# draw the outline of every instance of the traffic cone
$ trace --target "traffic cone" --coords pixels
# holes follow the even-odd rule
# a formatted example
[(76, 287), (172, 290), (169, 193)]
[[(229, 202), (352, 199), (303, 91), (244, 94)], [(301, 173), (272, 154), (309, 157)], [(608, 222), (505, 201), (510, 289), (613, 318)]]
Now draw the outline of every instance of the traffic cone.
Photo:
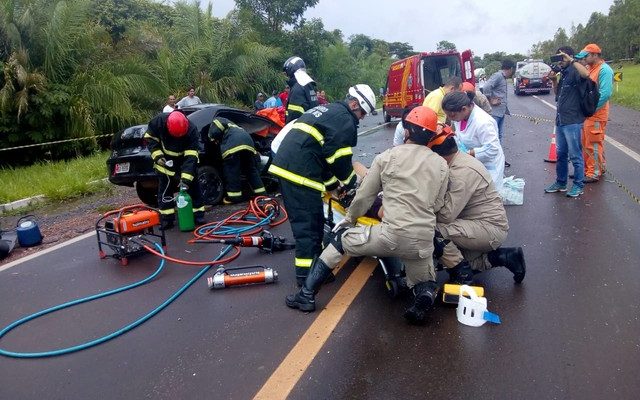
[(556, 141), (556, 129), (554, 125), (553, 133), (552, 133), (548, 156), (544, 161), (547, 162), (553, 163), (557, 162)]

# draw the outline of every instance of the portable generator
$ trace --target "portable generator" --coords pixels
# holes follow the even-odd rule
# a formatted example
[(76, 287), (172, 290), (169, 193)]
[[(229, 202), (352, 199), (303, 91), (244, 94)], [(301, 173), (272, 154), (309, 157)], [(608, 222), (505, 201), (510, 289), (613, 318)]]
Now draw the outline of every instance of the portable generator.
[(121, 265), (126, 266), (129, 258), (146, 252), (143, 247), (145, 243), (155, 243), (159, 240), (162, 246), (166, 251), (166, 241), (164, 231), (160, 230), (160, 215), (158, 211), (145, 206), (137, 205), (126, 207), (106, 213), (96, 223), (96, 231), (100, 259), (110, 257), (120, 260)]

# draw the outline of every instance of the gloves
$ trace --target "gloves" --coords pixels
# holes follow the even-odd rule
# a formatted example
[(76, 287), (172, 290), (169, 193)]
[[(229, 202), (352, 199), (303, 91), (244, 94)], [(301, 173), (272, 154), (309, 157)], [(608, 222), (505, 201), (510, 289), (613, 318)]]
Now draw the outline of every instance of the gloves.
[(167, 162), (165, 158), (163, 157), (160, 158), (156, 160), (156, 164), (157, 164), (162, 167), (164, 167), (165, 166)]
[(179, 190), (186, 190), (184, 191), (188, 190), (189, 186), (183, 181), (182, 180), (180, 181), (178, 186)]
[(337, 233), (339, 230), (348, 228), (349, 227), (353, 224), (352, 223), (349, 219), (345, 218), (344, 219), (335, 224), (335, 225), (332, 230), (333, 233)]

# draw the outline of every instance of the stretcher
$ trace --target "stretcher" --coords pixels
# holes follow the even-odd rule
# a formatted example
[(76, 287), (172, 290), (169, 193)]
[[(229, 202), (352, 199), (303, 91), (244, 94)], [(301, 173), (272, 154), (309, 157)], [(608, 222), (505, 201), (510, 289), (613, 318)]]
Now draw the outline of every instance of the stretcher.
[[(377, 260), (384, 275), (386, 293), (391, 298), (395, 298), (403, 291), (407, 289), (404, 267), (401, 261), (395, 257), (371, 257)], [(333, 197), (329, 194), (325, 194), (323, 198), (324, 205), (325, 223), (324, 229), (325, 235), (325, 241), (330, 236), (328, 235), (336, 224), (344, 219), (346, 214), (346, 210), (339, 200)], [(357, 218), (356, 225), (365, 226), (371, 226), (379, 224), (381, 220), (365, 216)]]

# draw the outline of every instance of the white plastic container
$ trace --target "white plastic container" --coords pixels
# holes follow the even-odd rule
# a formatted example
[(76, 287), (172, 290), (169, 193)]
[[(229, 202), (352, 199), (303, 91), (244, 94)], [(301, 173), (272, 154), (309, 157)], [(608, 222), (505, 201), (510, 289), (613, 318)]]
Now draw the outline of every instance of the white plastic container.
[(486, 321), (484, 317), (485, 313), (487, 310), (487, 298), (477, 296), (474, 290), (467, 285), (462, 285), (460, 289), (460, 293), (458, 305), (456, 312), (458, 321), (465, 325), (476, 327), (482, 326)]

